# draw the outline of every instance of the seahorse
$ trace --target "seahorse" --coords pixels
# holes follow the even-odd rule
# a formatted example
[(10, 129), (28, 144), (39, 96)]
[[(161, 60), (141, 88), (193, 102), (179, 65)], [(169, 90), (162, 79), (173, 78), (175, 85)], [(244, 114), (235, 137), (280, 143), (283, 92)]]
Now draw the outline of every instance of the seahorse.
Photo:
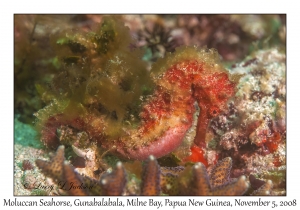
[(130, 135), (128, 137), (120, 138), (116, 144), (117, 152), (128, 158), (143, 160), (147, 158), (151, 155), (158, 157), (164, 156), (178, 147), (181, 143), (187, 131), (191, 127), (195, 110), (195, 101), (200, 108), (200, 113), (198, 118), (196, 134), (194, 142), (199, 147), (206, 147), (205, 136), (208, 124), (211, 118), (216, 116), (226, 108), (226, 103), (229, 98), (233, 96), (235, 85), (229, 78), (228, 73), (221, 65), (217, 51), (213, 49), (190, 47), (182, 47), (173, 54), (171, 54), (160, 60), (153, 66), (152, 71), (156, 73), (153, 77), (156, 84), (156, 89), (154, 93), (144, 105), (140, 115), (141, 119), (141, 123), (138, 128), (129, 131)]
[(171, 152), (179, 146), (183, 140), (186, 133), (191, 127), (195, 110), (195, 103), (197, 103), (200, 109), (200, 113), (197, 122), (196, 134), (194, 142), (198, 147), (206, 148), (206, 143), (205, 136), (209, 120), (225, 110), (228, 100), (234, 95), (235, 83), (230, 79), (227, 71), (220, 62), (219, 55), (216, 50), (212, 49), (192, 47), (180, 47), (173, 53), (168, 54), (165, 58), (159, 59), (153, 66), (151, 72), (151, 76), (155, 83), (156, 87), (152, 95), (143, 103), (141, 111), (139, 115), (141, 120), (139, 125), (126, 130), (125, 134), (113, 140), (107, 140), (103, 128), (105, 124), (105, 119), (92, 116), (88, 117), (84, 120), (79, 117), (69, 120), (62, 119), (59, 115), (49, 118), (41, 132), (43, 143), (52, 142), (57, 128), (61, 125), (69, 125), (79, 130), (84, 130), (92, 137), (100, 141), (101, 147), (108, 149), (114, 147), (115, 153), (125, 158), (129, 159), (146, 160), (151, 154), (157, 158), (161, 157)]

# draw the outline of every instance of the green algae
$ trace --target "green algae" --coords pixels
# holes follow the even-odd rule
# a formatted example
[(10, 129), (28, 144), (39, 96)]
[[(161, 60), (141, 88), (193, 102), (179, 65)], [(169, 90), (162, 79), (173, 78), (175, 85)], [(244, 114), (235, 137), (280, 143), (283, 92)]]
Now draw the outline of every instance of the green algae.
[(86, 32), (78, 30), (67, 30), (51, 37), (51, 43), (57, 55), (53, 62), (56, 67), (61, 67), (59, 71), (54, 76), (50, 84), (50, 88), (42, 85), (37, 86), (39, 92), (42, 96), (43, 102), (50, 104), (36, 113), (38, 129), (51, 116), (57, 114), (64, 113), (64, 118), (69, 119), (73, 117), (75, 112), (79, 116), (93, 115), (97, 117), (104, 116), (107, 120), (106, 132), (109, 136), (118, 137), (120, 128), (129, 124), (134, 126), (139, 120), (139, 116), (141, 104), (146, 96), (152, 93), (154, 86), (147, 68), (147, 62), (142, 60), (144, 52), (139, 49), (134, 49), (129, 46), (134, 42), (130, 35), (129, 30), (117, 17), (105, 17), (99, 27), (92, 31)]

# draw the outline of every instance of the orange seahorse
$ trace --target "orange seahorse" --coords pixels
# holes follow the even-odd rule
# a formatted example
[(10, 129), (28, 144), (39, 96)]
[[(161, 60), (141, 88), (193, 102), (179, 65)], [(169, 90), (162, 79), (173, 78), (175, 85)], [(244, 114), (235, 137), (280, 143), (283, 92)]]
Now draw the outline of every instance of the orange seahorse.
[(154, 92), (143, 105), (140, 115), (141, 121), (139, 126), (127, 129), (126, 134), (112, 141), (105, 139), (102, 128), (102, 124), (105, 124), (105, 119), (96, 119), (92, 116), (84, 120), (80, 119), (60, 121), (59, 116), (50, 118), (42, 130), (42, 141), (47, 142), (53, 141), (57, 127), (63, 124), (67, 124), (79, 130), (84, 130), (91, 136), (96, 139), (101, 139), (101, 146), (105, 148), (116, 147), (116, 153), (126, 158), (131, 159), (146, 160), (151, 154), (157, 158), (161, 157), (171, 152), (180, 145), (187, 131), (191, 127), (195, 110), (195, 101), (200, 108), (200, 113), (198, 118), (196, 134), (194, 142), (197, 146), (204, 148), (206, 131), (210, 119), (217, 115), (225, 109), (228, 99), (234, 95), (235, 83), (230, 80), (227, 72), (222, 66), (219, 60), (219, 56), (216, 50), (204, 48), (200, 49), (196, 47), (182, 47), (177, 49), (175, 53), (169, 54), (164, 58), (157, 61), (152, 68), (152, 77), (156, 84), (156, 88)]

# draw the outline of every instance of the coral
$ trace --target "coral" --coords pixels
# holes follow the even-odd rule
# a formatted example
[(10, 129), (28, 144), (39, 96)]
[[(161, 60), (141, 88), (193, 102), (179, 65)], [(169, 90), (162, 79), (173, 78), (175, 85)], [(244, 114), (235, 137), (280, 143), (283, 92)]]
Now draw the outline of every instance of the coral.
[(87, 193), (84, 189), (74, 186), (80, 186), (82, 183), (81, 177), (74, 170), (73, 166), (64, 163), (65, 159), (64, 154), (64, 146), (60, 146), (57, 150), (57, 151), (54, 157), (52, 157), (50, 162), (38, 159), (36, 160), (36, 164), (42, 171), (45, 175), (50, 177), (55, 181), (61, 185), (62, 185), (62, 189), (68, 190), (69, 195), (87, 195)]
[(64, 159), (64, 146), (60, 146), (57, 151), (54, 157), (53, 156), (50, 162), (43, 161), (45, 160), (39, 160), (41, 159), (36, 160), (36, 165), (44, 171), (44, 173), (45, 173), (53, 179), (55, 180), (59, 180), (62, 176), (63, 177), (64, 172), (63, 171), (65, 157)]
[[(194, 166), (185, 168), (181, 167), (167, 168), (159, 166), (154, 156), (150, 156), (145, 162), (143, 167), (141, 188), (140, 191), (141, 195), (159, 195), (163, 192), (164, 193), (188, 195), (242, 195), (248, 190), (248, 184), (244, 175), (234, 180), (229, 178), (232, 161), (230, 157), (226, 158), (221, 161), (213, 168), (209, 177), (203, 164), (198, 162)], [(113, 171), (107, 171), (102, 174), (99, 181), (85, 176), (80, 176), (69, 163), (65, 163), (64, 154), (64, 146), (60, 146), (55, 155), (49, 162), (37, 159), (36, 164), (46, 176), (53, 178), (58, 183), (63, 183), (62, 188), (67, 194), (74, 195), (124, 195), (126, 190), (127, 178), (127, 173), (122, 163), (119, 161), (116, 167)], [(258, 193), (262, 193), (268, 190), (268, 186), (263, 186)]]
[(210, 176), (208, 176), (205, 166), (201, 163), (195, 164), (192, 168), (192, 170), (188, 170), (188, 175), (184, 174), (179, 180), (179, 185), (182, 185), (181, 193), (187, 195), (242, 195), (246, 192), (249, 187), (245, 176), (242, 176), (237, 179), (230, 179), (229, 174), (230, 176), (230, 171), (232, 164), (232, 159), (229, 157), (218, 162), (215, 166), (211, 171)]
[[(86, 176), (80, 176), (78, 172), (75, 171), (72, 165), (65, 163), (64, 154), (64, 146), (60, 146), (57, 150), (56, 154), (49, 162), (41, 160), (40, 159), (36, 160), (36, 164), (41, 170), (45, 175), (51, 177), (57, 183), (63, 183), (62, 188), (67, 194), (74, 195), (122, 195), (125, 189), (125, 185), (127, 182), (127, 174), (123, 165), (121, 162), (118, 162), (116, 168), (112, 171), (107, 171), (102, 174), (99, 181), (93, 179)], [(160, 173), (160, 169), (156, 160), (151, 156), (144, 166), (143, 178), (143, 183), (141, 187), (141, 195), (156, 195), (160, 194), (160, 181), (159, 177)]]
[(150, 156), (149, 158), (144, 165), (144, 167), (142, 177), (143, 183), (142, 181), (141, 190), (141, 195), (151, 196), (152, 195), (159, 195), (161, 191), (160, 186), (160, 168), (157, 162), (154, 157), (155, 156)]
[(273, 184), (271, 180), (268, 180), (267, 182), (258, 189), (253, 192), (252, 195), (259, 196), (266, 195), (270, 195), (270, 192), (273, 186)]
[(126, 173), (124, 167), (123, 167), (121, 162), (118, 162), (118, 163), (115, 170), (109, 173), (102, 175), (101, 180), (102, 194), (105, 195), (122, 195), (123, 192), (125, 187), (126, 181)]
[(163, 193), (170, 195), (178, 195), (179, 191), (179, 184), (178, 180), (179, 176), (185, 168), (182, 166), (179, 166), (175, 167), (161, 167), (161, 173), (160, 178), (161, 186)]

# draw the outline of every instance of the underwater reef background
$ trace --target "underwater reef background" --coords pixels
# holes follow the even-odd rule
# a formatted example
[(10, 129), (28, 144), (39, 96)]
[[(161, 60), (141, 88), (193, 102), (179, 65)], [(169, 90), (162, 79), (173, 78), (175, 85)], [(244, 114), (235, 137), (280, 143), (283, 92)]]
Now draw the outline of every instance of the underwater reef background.
[[(286, 15), (120, 15), (116, 16), (100, 15), (14, 15), (14, 95), (15, 195), (227, 195), (286, 195)], [(86, 186), (85, 190), (64, 191), (59, 183), (72, 182)], [(52, 189), (36, 189), (35, 182), (45, 186), (56, 186)], [(91, 191), (87, 186), (96, 186)]]

